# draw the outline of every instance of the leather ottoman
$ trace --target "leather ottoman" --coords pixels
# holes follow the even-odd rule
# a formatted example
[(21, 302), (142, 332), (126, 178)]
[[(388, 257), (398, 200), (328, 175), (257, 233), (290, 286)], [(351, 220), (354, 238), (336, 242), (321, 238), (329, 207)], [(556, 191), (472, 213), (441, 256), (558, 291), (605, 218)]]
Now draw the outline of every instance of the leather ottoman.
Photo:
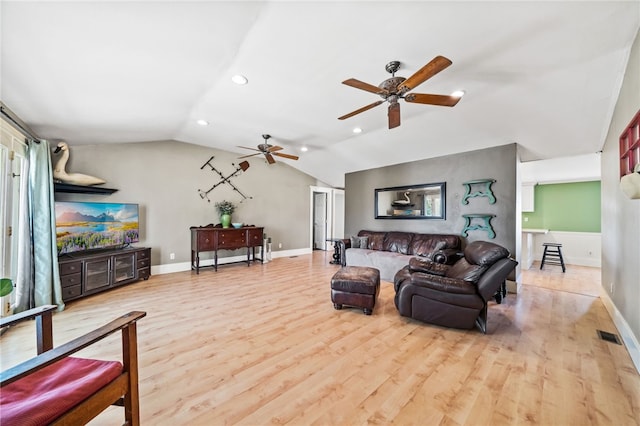
[(345, 305), (361, 308), (366, 315), (371, 315), (373, 310), (379, 293), (380, 283), (380, 274), (378, 269), (370, 267), (348, 266), (344, 266), (334, 274), (331, 280), (331, 298), (335, 309), (340, 310)]

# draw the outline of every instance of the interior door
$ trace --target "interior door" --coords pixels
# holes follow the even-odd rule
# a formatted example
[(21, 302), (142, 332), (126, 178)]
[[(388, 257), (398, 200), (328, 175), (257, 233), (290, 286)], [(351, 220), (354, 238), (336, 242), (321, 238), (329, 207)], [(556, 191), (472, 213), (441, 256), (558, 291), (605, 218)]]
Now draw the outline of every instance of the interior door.
[(313, 245), (314, 249), (326, 250), (327, 228), (327, 193), (321, 192), (314, 192), (314, 208)]

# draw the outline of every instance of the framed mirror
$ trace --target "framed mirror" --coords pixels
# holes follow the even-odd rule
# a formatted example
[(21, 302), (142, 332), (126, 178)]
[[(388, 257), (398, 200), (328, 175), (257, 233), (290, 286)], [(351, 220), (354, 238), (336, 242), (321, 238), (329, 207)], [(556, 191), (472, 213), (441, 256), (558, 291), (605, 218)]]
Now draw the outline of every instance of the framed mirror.
[(446, 219), (446, 182), (435, 183), (375, 189), (375, 219)]

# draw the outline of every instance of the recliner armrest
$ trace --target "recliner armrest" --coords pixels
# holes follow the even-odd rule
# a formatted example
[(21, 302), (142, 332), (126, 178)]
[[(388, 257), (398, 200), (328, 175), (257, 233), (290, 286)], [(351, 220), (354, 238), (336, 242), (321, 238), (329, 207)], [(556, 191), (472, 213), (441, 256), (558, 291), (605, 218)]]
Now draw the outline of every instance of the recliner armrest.
[(449, 268), (449, 265), (444, 265), (440, 263), (435, 262), (426, 258), (414, 257), (409, 260), (409, 268), (411, 272), (421, 272), (435, 275), (444, 276)]
[(439, 291), (456, 294), (477, 294), (477, 292), (475, 284), (458, 278), (452, 278), (419, 272), (415, 272), (411, 274), (411, 284), (422, 287), (429, 288)]

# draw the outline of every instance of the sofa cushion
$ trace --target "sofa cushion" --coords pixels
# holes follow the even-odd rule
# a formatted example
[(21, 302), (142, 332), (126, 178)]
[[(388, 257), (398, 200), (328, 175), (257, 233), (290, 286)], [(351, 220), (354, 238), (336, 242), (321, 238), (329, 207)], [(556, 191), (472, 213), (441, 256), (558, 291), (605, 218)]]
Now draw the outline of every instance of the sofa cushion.
[(68, 357), (54, 363), (36, 372), (3, 387), (0, 396), (1, 409), (0, 421), (1, 425), (44, 425), (48, 424), (103, 387), (119, 376), (123, 370), (121, 362)]
[(346, 265), (351, 266), (366, 266), (375, 268), (380, 271), (380, 279), (384, 281), (392, 282), (396, 272), (408, 264), (411, 257), (407, 255), (403, 255), (399, 253), (389, 252), (377, 250), (361, 249), (350, 248), (345, 252), (346, 260)]
[(406, 232), (388, 232), (385, 237), (383, 243), (383, 250), (385, 251), (394, 252), (402, 254), (410, 254), (408, 253), (411, 241), (414, 234)]
[[(460, 237), (456, 235), (430, 234), (414, 234), (414, 235), (409, 248), (408, 254), (412, 254), (417, 256), (426, 257), (431, 255), (439, 250), (446, 249), (458, 249), (460, 246)], [(445, 246), (441, 246), (443, 242)]]

